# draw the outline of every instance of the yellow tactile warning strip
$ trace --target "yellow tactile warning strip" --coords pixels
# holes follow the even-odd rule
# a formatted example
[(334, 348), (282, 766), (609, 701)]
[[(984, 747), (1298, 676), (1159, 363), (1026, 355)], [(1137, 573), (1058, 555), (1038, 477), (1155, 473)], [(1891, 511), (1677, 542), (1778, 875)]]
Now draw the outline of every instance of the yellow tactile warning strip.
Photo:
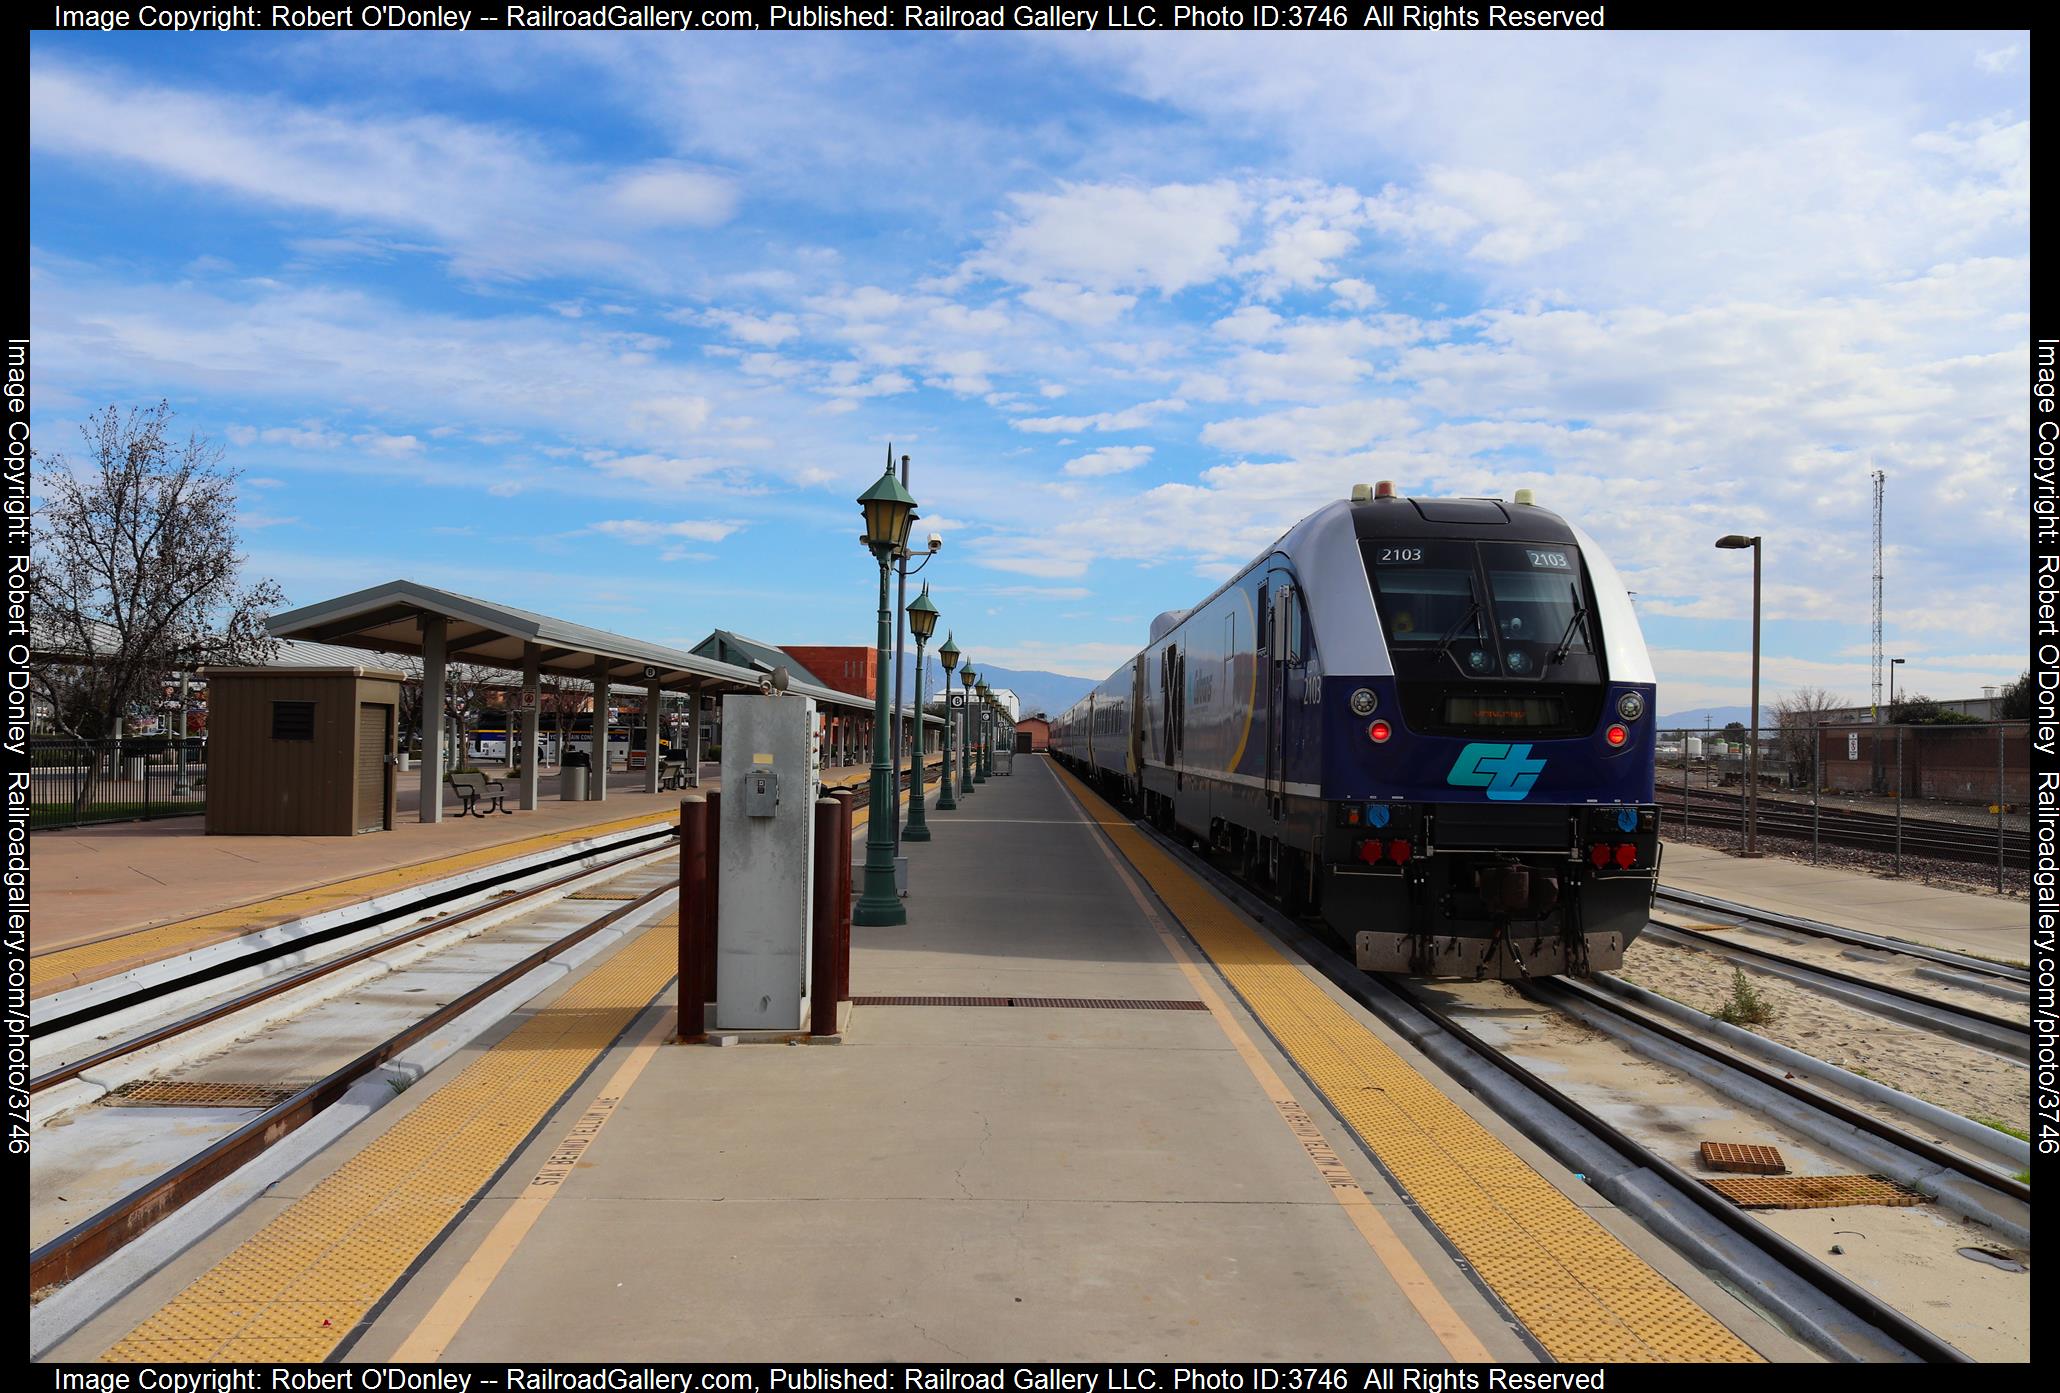
[(1882, 1177), (1863, 1175), (1813, 1175), (1805, 1176), (1762, 1176), (1710, 1179), (1703, 1182), (1741, 1208), (1801, 1209), (1853, 1206), (1913, 1207), (1925, 1203), (1925, 1197)]
[(534, 1014), (110, 1349), (102, 1358), (130, 1362), (310, 1362), (327, 1358), (503, 1165), (581, 1076), (647, 1006), (676, 972), (676, 915), (664, 915), (578, 980), (544, 1010)]
[(1155, 891), (1281, 1047), (1497, 1296), (1554, 1358), (1563, 1362), (1756, 1361), (1758, 1354), (1672, 1285), (1366, 1029), (1205, 885), (1071, 777), (1054, 767), (1087, 812)]
[(484, 866), (564, 845), (667, 820), (677, 815), (669, 810), (648, 810), (633, 817), (580, 826), (358, 876), (227, 909), (32, 957), (30, 967), (32, 997), (41, 996), (213, 943)]

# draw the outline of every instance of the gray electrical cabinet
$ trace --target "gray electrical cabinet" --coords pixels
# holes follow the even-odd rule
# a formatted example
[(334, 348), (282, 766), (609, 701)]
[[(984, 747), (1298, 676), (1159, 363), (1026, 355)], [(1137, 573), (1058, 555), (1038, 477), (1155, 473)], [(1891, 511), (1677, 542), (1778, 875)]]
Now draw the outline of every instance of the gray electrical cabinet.
[(728, 695), (723, 698), (722, 781), (715, 1029), (801, 1031), (808, 1019), (811, 912), (813, 901), (813, 811), (820, 787), (814, 700), (785, 694), (765, 696)]

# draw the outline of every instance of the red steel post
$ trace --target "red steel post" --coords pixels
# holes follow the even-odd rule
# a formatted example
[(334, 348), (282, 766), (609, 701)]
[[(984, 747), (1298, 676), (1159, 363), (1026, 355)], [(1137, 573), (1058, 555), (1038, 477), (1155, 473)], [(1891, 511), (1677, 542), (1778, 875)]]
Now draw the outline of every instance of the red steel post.
[(678, 977), (679, 991), (677, 1039), (692, 1042), (705, 1037), (705, 1006), (709, 993), (703, 965), (707, 960), (707, 947), (714, 939), (714, 926), (709, 911), (709, 876), (708, 805), (703, 798), (695, 796), (682, 799), (680, 807), (680, 863), (677, 913), (678, 933)]
[(710, 998), (715, 998), (718, 983), (717, 952), (719, 927), (721, 812), (721, 792), (715, 789), (706, 795), (708, 812), (706, 841), (707, 855), (706, 892), (706, 913), (709, 929), (703, 949), (704, 978)]
[(840, 980), (836, 968), (838, 897), (842, 878), (835, 863), (840, 844), (838, 829), (840, 808), (836, 799), (820, 798), (813, 809), (813, 882), (810, 965), (811, 1033), (820, 1036), (837, 1034)]
[(850, 970), (854, 881), (853, 863), (856, 793), (849, 790), (841, 790), (835, 795), (839, 804), (837, 868), (839, 873), (836, 926), (836, 969), (838, 976), (838, 997), (841, 1002), (852, 999)]

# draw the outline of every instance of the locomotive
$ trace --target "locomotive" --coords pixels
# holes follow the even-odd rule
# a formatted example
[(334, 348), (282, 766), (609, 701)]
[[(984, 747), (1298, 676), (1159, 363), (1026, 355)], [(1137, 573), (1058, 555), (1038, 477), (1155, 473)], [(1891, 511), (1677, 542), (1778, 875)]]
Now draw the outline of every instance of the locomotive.
[(1318, 509), (1198, 605), (1154, 619), (1145, 648), (1051, 724), (1053, 756), (1154, 825), (1205, 847), (1296, 915), (1315, 915), (1369, 972), (1506, 979), (1614, 968), (1647, 919), (1661, 858), (1655, 797), (1654, 673), (1622, 579), (1593, 539), (1519, 489), (1512, 500), (1402, 497), (1385, 481)]

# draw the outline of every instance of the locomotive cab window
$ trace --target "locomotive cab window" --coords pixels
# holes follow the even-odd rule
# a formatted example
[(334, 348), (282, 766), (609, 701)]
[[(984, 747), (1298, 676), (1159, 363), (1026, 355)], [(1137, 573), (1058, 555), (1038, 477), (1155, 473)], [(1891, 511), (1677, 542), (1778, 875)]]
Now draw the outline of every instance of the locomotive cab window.
[(1578, 553), (1572, 546), (1500, 543), (1482, 544), (1497, 638), (1508, 674), (1517, 677), (1555, 677), (1582, 683), (1599, 680), (1594, 623), (1582, 579)]
[(1363, 546), (1383, 627), (1392, 651), (1399, 656), (1412, 653), (1435, 663), (1449, 650), (1464, 672), (1485, 676), (1500, 671), (1496, 656), (1483, 631), (1484, 607), (1471, 542), (1410, 542), (1366, 541)]

